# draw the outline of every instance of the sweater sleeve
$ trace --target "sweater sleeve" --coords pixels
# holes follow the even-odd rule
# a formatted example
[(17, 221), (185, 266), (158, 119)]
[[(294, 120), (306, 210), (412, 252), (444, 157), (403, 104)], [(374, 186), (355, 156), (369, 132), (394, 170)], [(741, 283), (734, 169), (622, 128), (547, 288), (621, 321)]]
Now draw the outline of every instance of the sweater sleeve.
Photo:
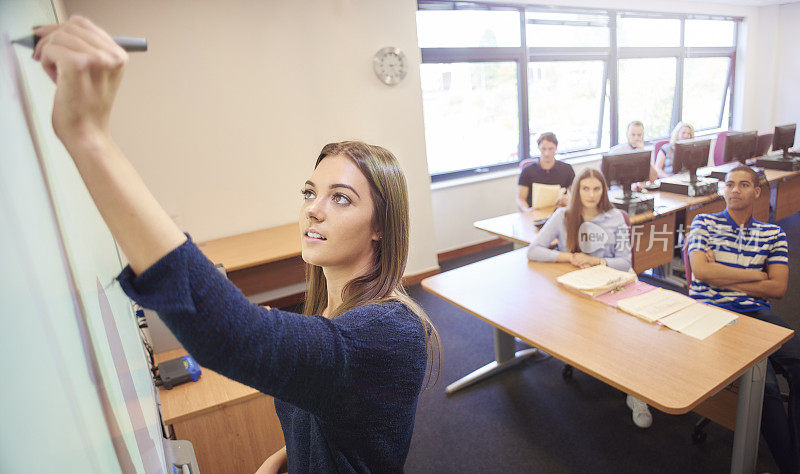
[(348, 370), (347, 340), (334, 320), (318, 316), (307, 316), (258, 306), (249, 302), (242, 293), (213, 266), (190, 239), (137, 276), (127, 266), (118, 277), (121, 287), (129, 297), (143, 306), (155, 310), (188, 352), (203, 366), (313, 413), (323, 414), (337, 397), (338, 382)]
[(528, 248), (528, 259), (532, 261), (545, 262), (555, 262), (561, 251), (549, 248), (554, 239), (558, 238), (564, 221), (564, 208), (558, 208), (536, 235), (535, 239)]

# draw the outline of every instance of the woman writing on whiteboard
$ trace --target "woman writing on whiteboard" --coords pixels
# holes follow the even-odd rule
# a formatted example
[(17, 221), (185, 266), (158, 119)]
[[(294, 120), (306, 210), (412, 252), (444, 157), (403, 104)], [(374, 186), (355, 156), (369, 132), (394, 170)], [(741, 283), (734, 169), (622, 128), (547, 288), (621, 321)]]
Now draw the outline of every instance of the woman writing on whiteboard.
[(127, 56), (104, 31), (82, 17), (73, 17), (64, 24), (37, 28), (34, 33), (41, 38), (33, 54), (57, 85), (52, 120), (55, 131), (73, 159), (102, 216), (131, 264), (117, 277), (126, 293), (141, 305), (154, 309), (199, 364), (274, 396), (287, 447), (267, 459), (258, 472), (329, 472), (402, 471), (412, 434), (417, 399), (424, 382), (430, 352), (438, 352), (438, 335), (423, 310), (402, 290), (401, 279), (407, 259), (409, 219), (406, 181), (394, 156), (385, 149), (355, 141), (325, 145), (318, 157), (312, 174), (299, 191), (302, 255), (307, 264), (308, 286), (304, 315), (253, 306), (203, 255), (192, 241), (174, 225), (109, 135), (109, 116)]
[[(632, 259), (629, 227), (622, 212), (611, 205), (604, 176), (600, 171), (588, 167), (574, 179), (568, 207), (557, 209), (542, 228), (528, 249), (528, 258), (533, 261), (569, 263), (582, 269), (596, 265), (605, 265), (623, 271), (631, 271)], [(646, 428), (652, 424), (652, 416), (646, 403), (628, 394), (626, 402), (632, 413), (633, 422), (639, 427)], [(559, 242), (556, 249), (549, 248), (555, 238)]]

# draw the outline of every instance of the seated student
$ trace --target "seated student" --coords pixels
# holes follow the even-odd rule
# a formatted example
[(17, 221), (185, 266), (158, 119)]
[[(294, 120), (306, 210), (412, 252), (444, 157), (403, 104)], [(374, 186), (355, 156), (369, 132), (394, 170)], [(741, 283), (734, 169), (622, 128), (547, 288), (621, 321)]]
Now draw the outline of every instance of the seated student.
[(670, 136), (670, 142), (664, 145), (657, 154), (654, 167), (657, 173), (659, 178), (670, 177), (673, 173), (673, 168), (674, 146), (676, 141), (693, 139), (695, 135), (694, 127), (690, 124), (685, 122), (679, 122), (673, 130)]
[[(644, 127), (642, 122), (637, 120), (629, 123), (627, 129), (626, 134), (627, 142), (616, 145), (609, 150), (609, 153), (613, 154), (618, 153), (628, 153), (636, 151), (641, 151), (645, 150), (644, 137)], [(655, 181), (658, 177), (658, 175), (651, 163), (649, 181)], [(638, 191), (642, 188), (641, 184), (637, 183), (634, 190)]]
[(39, 27), (33, 31), (41, 38), (33, 54), (56, 84), (52, 126), (73, 159), (99, 211), (130, 262), (118, 278), (124, 292), (142, 305), (155, 311), (199, 364), (272, 396), (287, 446), (268, 458), (258, 472), (402, 472), (411, 441), (418, 396), (424, 384), (429, 352), (438, 346), (438, 336), (424, 312), (404, 291), (401, 281), (408, 254), (409, 205), (405, 178), (396, 158), (385, 149), (360, 142), (340, 142), (324, 146), (298, 196), (302, 259), (307, 263), (308, 287), (303, 315), (251, 304), (174, 224), (110, 136), (109, 118), (127, 54), (102, 30), (84, 18), (73, 16), (65, 24)]
[[(551, 184), (557, 184), (568, 190), (572, 184), (575, 174), (571, 165), (555, 159), (558, 142), (555, 133), (547, 132), (540, 135), (537, 141), (540, 152), (540, 159), (522, 169), (518, 182), (518, 194), (516, 199), (518, 207), (522, 212), (527, 212), (533, 209), (532, 198), (532, 183)], [(568, 195), (563, 195), (558, 202), (557, 206), (565, 206), (569, 200)]]
[[(623, 271), (631, 271), (632, 250), (630, 245), (628, 227), (621, 211), (613, 207), (609, 201), (606, 181), (601, 172), (595, 169), (587, 168), (576, 177), (573, 183), (568, 207), (557, 209), (538, 233), (528, 249), (528, 258), (533, 261), (546, 262), (563, 262), (581, 268), (602, 264)], [(628, 395), (625, 403), (632, 409), (633, 423), (642, 428), (648, 428), (652, 423), (652, 416), (646, 404), (640, 400)], [(607, 234), (599, 238), (581, 239), (581, 233)], [(558, 249), (551, 249), (550, 244), (556, 238), (558, 242)]]
[[(746, 166), (738, 166), (727, 174), (725, 197), (727, 208), (717, 214), (698, 214), (692, 222), (688, 246), (692, 274), (689, 295), (698, 300), (784, 327), (790, 327), (771, 310), (767, 298), (782, 298), (788, 287), (788, 260), (786, 235), (779, 226), (755, 220), (752, 215), (754, 204), (761, 191), (758, 174)], [(762, 413), (761, 430), (772, 454), (782, 473), (797, 473), (800, 468), (798, 445), (800, 430), (800, 339), (795, 335), (768, 358)], [(776, 367), (788, 376), (790, 393), (788, 417), (783, 405), (775, 372)]]

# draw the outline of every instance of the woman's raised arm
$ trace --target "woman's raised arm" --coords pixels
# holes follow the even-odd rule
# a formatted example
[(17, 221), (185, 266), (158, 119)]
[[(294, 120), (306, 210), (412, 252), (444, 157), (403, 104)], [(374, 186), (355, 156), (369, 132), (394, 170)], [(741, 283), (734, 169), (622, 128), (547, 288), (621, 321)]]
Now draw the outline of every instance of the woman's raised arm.
[(55, 132), (70, 154), (101, 215), (128, 259), (133, 271), (139, 274), (187, 239), (159, 204), (111, 137), (109, 129), (109, 118), (113, 103), (127, 60), (127, 53), (113, 41), (107, 33), (85, 18), (73, 15), (66, 23), (35, 28), (34, 33), (41, 38), (34, 52), (34, 58), (40, 61), (48, 74), (56, 84), (56, 91), (52, 121)]

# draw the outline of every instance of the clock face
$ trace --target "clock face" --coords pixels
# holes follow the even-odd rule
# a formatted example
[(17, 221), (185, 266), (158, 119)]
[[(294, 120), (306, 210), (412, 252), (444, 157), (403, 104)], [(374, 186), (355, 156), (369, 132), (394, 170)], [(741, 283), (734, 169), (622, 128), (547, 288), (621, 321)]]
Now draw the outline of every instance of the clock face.
[(407, 61), (403, 52), (396, 48), (391, 47), (387, 47), (378, 51), (375, 55), (373, 61), (374, 70), (379, 79), (388, 85), (394, 85), (400, 82), (405, 76), (407, 72)]

